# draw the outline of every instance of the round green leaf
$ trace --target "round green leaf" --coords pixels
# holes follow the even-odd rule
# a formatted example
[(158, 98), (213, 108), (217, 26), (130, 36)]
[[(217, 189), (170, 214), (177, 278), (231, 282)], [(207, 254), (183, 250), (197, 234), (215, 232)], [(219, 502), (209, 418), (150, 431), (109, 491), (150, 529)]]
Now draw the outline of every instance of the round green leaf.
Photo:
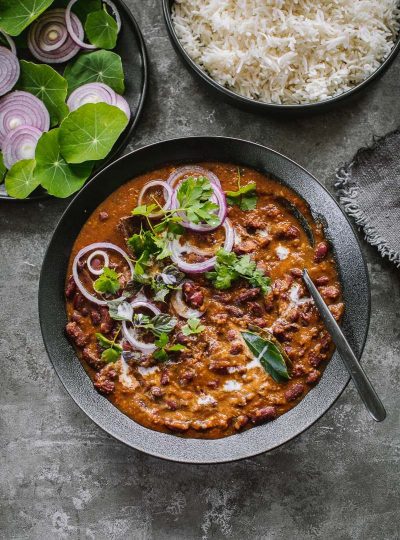
[(12, 36), (17, 36), (43, 12), (52, 4), (53, 0), (0, 0), (0, 29)]
[(13, 197), (19, 199), (25, 198), (38, 187), (39, 183), (33, 174), (35, 167), (35, 162), (34, 158), (29, 160), (22, 160), (15, 163), (7, 173), (5, 181), (5, 187), (8, 194)]
[(34, 172), (34, 176), (47, 191), (51, 195), (62, 198), (67, 197), (79, 190), (90, 175), (93, 165), (92, 161), (75, 165), (68, 164), (61, 155), (59, 144), (59, 127), (43, 134), (38, 142), (35, 155), (36, 159), (36, 167)]
[(88, 14), (85, 25), (85, 31), (90, 42), (97, 47), (105, 49), (113, 49), (116, 44), (118, 33), (118, 27), (115, 19), (104, 10), (99, 10)]
[(119, 108), (103, 103), (89, 103), (80, 107), (75, 111), (71, 112), (63, 121), (60, 127), (59, 138), (61, 153), (68, 163), (80, 163), (90, 160), (97, 160), (105, 158), (124, 129), (129, 121), (126, 116)]
[(90, 53), (82, 54), (73, 62), (67, 65), (64, 72), (64, 76), (67, 80), (68, 84), (68, 92), (71, 93), (77, 88), (85, 84), (93, 82), (100, 82), (108, 85), (118, 93), (123, 95), (124, 89), (124, 75), (120, 56), (110, 51), (102, 50)]
[(51, 125), (53, 126), (61, 122), (64, 117), (68, 114), (68, 108), (65, 102), (67, 94), (67, 81), (50, 66), (43, 64), (37, 64), (23, 60), (20, 61), (21, 72), (19, 80), (17, 85), (19, 89), (24, 90), (33, 94), (43, 101), (50, 114), (51, 120)]

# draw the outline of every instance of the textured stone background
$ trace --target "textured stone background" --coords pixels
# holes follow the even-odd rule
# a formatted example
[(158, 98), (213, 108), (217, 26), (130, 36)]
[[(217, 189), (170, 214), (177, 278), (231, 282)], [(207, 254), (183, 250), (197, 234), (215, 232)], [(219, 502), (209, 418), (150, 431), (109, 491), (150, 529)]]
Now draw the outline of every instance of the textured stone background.
[[(51, 200), (27, 205), (0, 204), (0, 337), (1, 361), (0, 422), (0, 537), (7, 539), (205, 539), (218, 538), (243, 539), (400, 539), (399, 514), (400, 492), (399, 484), (400, 386), (399, 345), (400, 300), (399, 271), (379, 257), (376, 251), (363, 243), (372, 284), (372, 320), (363, 362), (387, 408), (389, 417), (382, 425), (375, 424), (364, 410), (351, 384), (336, 405), (311, 429), (284, 447), (257, 458), (220, 466), (192, 466), (167, 463), (128, 449), (99, 430), (72, 401), (59, 382), (46, 355), (39, 330), (37, 307), (37, 286), (44, 250), (67, 202)], [(311, 119), (286, 120), (265, 118), (235, 110), (210, 96), (189, 75), (173, 51), (165, 30), (159, 0), (127, 1), (140, 24), (148, 47), (151, 69), (150, 87), (144, 115), (127, 151), (155, 141), (176, 136), (204, 134), (238, 136), (271, 146), (302, 164), (332, 189), (334, 167), (350, 158), (359, 147), (399, 125), (399, 59), (381, 81), (358, 101)]]

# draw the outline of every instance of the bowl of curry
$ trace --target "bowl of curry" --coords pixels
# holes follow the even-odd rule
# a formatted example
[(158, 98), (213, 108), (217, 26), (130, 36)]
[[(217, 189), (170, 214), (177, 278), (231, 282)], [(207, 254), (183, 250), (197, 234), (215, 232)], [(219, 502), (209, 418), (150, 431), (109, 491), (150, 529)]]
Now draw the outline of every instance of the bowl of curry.
[(199, 137), (160, 142), (125, 156), (96, 176), (73, 201), (58, 225), (45, 257), (40, 283), (39, 304), (44, 342), (59, 376), (75, 400), (101, 427), (124, 442), (153, 455), (184, 462), (219, 462), (251, 456), (282, 444), (316, 421), (333, 403), (348, 382), (348, 376), (302, 280), (302, 269), (306, 267), (332, 312), (341, 323), (358, 356), (362, 352), (369, 320), (369, 295), (368, 278), (358, 242), (345, 216), (324, 188), (300, 166), (270, 149), (237, 139)]

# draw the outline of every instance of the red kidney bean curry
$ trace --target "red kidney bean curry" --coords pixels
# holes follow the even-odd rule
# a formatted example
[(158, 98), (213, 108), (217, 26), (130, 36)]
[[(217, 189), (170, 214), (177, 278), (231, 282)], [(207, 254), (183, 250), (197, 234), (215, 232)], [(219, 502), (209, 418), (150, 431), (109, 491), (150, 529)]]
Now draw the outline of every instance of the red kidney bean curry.
[(65, 291), (68, 320), (66, 332), (96, 389), (133, 420), (151, 429), (195, 438), (220, 438), (276, 418), (294, 407), (318, 381), (333, 351), (331, 340), (302, 281), (302, 269), (306, 267), (336, 320), (340, 319), (344, 309), (336, 266), (322, 227), (314, 221), (305, 202), (291, 189), (255, 170), (222, 163), (202, 163), (195, 165), (166, 167), (133, 179), (112, 193), (90, 216), (76, 240), (70, 259)]

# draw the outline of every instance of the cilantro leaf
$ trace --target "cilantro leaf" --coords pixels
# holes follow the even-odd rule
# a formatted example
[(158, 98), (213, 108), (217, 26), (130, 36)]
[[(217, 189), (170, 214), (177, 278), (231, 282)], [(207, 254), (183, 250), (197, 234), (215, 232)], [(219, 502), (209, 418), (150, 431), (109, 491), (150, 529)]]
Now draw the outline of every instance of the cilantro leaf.
[(103, 273), (100, 276), (94, 283), (93, 286), (96, 292), (101, 293), (115, 294), (119, 290), (121, 286), (118, 277), (118, 273), (113, 269), (107, 268), (109, 267), (104, 267)]
[(182, 327), (182, 333), (186, 336), (188, 336), (194, 334), (199, 334), (205, 330), (205, 326), (201, 325), (200, 319), (196, 318), (192, 318), (188, 319), (187, 324)]
[(155, 341), (155, 345), (157, 346), (157, 350), (153, 354), (153, 358), (160, 362), (168, 361), (169, 357), (168, 353), (175, 352), (180, 352), (186, 350), (186, 347), (180, 344), (176, 344), (168, 346), (169, 339), (167, 333), (162, 333), (159, 338), (159, 339)]
[(213, 194), (213, 190), (209, 181), (206, 177), (189, 177), (183, 181), (178, 190), (177, 197), (180, 208), (186, 215), (189, 221), (196, 224), (203, 223), (215, 226), (221, 222), (216, 213), (218, 209), (218, 205), (210, 201)]
[(244, 186), (239, 187), (237, 191), (226, 191), (227, 201), (229, 205), (237, 205), (241, 210), (245, 211), (254, 210), (257, 204), (256, 183), (252, 182)]
[(123, 350), (121, 346), (117, 344), (100, 333), (96, 333), (95, 335), (97, 339), (100, 346), (104, 349), (102, 353), (101, 358), (108, 363), (117, 361), (121, 354)]
[(228, 289), (237, 278), (245, 278), (253, 287), (260, 287), (264, 295), (268, 292), (271, 279), (265, 275), (256, 267), (256, 262), (247, 255), (239, 257), (233, 252), (228, 253), (224, 249), (220, 249), (216, 255), (216, 262), (214, 271), (206, 272), (206, 277), (212, 281), (216, 289)]
[(121, 352), (116, 349), (117, 348), (111, 347), (109, 348), (104, 350), (101, 355), (101, 358), (108, 363), (112, 363), (117, 361), (121, 354)]

